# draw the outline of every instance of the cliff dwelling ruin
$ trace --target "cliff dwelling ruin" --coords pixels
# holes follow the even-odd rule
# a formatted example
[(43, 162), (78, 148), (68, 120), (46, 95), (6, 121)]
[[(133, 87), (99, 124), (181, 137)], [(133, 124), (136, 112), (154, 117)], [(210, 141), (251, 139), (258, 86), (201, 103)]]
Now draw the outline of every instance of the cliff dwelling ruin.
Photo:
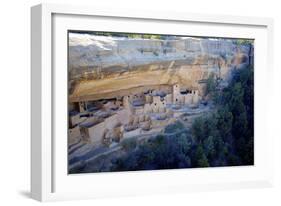
[[(231, 78), (232, 72), (244, 66), (253, 64), (253, 49), (252, 45), (238, 44), (230, 39), (217, 38), (173, 37), (172, 36), (162, 39), (153, 39), (120, 37), (85, 34), (69, 32), (69, 103), (68, 107), (69, 119), (68, 137), (70, 169), (96, 156), (120, 149), (120, 143), (127, 139), (136, 138), (140, 141), (148, 139), (164, 132), (165, 128), (178, 120), (188, 129), (192, 123), (193, 119), (212, 110), (212, 102), (205, 93), (206, 82), (212, 74), (221, 88), (225, 87)], [(91, 158), (83, 157), (91, 152)], [(81, 157), (79, 161), (75, 160)], [(94, 152), (100, 150), (101, 152)]]

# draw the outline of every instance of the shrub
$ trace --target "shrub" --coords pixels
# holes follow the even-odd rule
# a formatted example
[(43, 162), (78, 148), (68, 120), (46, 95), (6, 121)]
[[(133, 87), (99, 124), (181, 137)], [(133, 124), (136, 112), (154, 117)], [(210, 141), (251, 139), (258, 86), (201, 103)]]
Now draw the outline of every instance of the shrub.
[(131, 138), (129, 139), (124, 139), (121, 143), (122, 147), (127, 151), (135, 149), (137, 145), (137, 142), (136, 138)]

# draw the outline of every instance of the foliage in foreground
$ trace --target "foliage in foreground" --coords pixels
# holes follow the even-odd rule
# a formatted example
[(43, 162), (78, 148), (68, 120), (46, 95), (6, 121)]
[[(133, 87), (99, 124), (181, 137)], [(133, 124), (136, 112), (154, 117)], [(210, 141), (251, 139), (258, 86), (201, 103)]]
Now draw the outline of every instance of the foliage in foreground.
[(140, 145), (132, 151), (128, 153), (125, 157), (117, 159), (114, 162), (112, 170), (115, 171), (126, 171), (159, 169), (182, 168), (191, 167), (191, 160), (188, 154), (191, 149), (191, 137), (186, 133), (178, 134), (170, 136), (159, 135), (149, 141), (145, 143)]

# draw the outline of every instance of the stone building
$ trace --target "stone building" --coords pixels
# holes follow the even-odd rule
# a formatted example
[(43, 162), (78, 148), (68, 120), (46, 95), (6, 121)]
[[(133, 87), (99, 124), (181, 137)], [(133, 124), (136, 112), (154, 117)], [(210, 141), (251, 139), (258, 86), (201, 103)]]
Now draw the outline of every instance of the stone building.
[(130, 120), (131, 112), (127, 109), (121, 109), (116, 112), (117, 116), (117, 117), (119, 121), (122, 125), (128, 124)]
[(70, 145), (74, 143), (79, 139), (81, 135), (80, 131), (80, 127), (78, 126), (71, 128), (68, 130), (69, 135), (68, 136), (68, 144), (70, 144)]
[[(111, 145), (112, 141), (117, 142), (122, 141), (123, 138), (128, 138), (150, 132), (160, 131), (165, 128), (165, 126), (175, 119), (174, 110), (169, 106), (177, 105), (181, 107), (198, 105), (200, 98), (197, 90), (181, 90), (180, 85), (178, 84), (173, 84), (170, 88), (160, 89), (162, 88), (153, 89), (143, 92), (135, 93), (106, 100), (98, 101), (95, 103), (83, 102), (79, 102), (78, 105), (80, 112), (73, 113), (70, 117), (70, 128), (69, 133), (71, 133), (69, 137), (72, 142), (80, 136), (83, 139), (94, 145)], [(92, 111), (90, 110), (93, 106), (100, 109)]]
[(77, 113), (70, 114), (69, 117), (69, 124), (70, 128), (74, 127), (87, 119), (86, 117), (80, 117), (80, 113), (77, 112)]
[(81, 125), (81, 134), (83, 139), (93, 144), (98, 145), (102, 144), (105, 133), (105, 129), (106, 129), (104, 120), (101, 122), (97, 122), (89, 123)]
[(123, 136), (125, 138), (123, 139), (134, 137), (141, 134), (141, 128), (136, 128), (136, 129), (129, 131), (125, 132)]
[[(113, 138), (112, 134), (116, 134), (117, 132), (115, 131), (123, 131), (123, 129), (119, 127), (121, 126), (120, 117), (118, 114), (114, 114), (110, 116), (103, 119), (98, 119), (84, 123), (80, 125), (81, 129), (81, 133), (83, 137), (83, 139), (88, 141), (93, 144), (102, 144), (104, 140), (105, 137), (109, 137)], [(123, 135), (118, 134), (118, 138), (119, 138)]]
[(146, 101), (144, 105), (143, 112), (144, 114), (153, 113), (158, 113), (165, 112), (166, 110), (166, 103), (165, 99), (160, 97), (161, 96), (152, 96), (146, 95)]
[(198, 92), (198, 90), (188, 90), (182, 91), (181, 92), (180, 87), (178, 84), (174, 84), (176, 85), (173, 85), (172, 94), (172, 100), (173, 104), (183, 104), (193, 106), (197, 106), (199, 102), (200, 98)]

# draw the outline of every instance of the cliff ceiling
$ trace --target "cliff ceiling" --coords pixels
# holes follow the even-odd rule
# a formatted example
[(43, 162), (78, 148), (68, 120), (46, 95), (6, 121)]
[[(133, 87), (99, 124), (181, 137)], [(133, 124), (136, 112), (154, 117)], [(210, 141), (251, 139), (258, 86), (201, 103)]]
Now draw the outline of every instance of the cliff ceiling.
[(70, 101), (92, 100), (102, 98), (110, 98), (118, 95), (125, 95), (131, 92), (137, 88), (142, 88), (151, 87), (159, 85), (171, 85), (178, 82), (183, 88), (196, 88), (200, 90), (200, 80), (205, 80), (212, 72), (226, 81), (230, 78), (231, 71), (236, 68), (248, 63), (251, 52), (251, 45), (239, 45), (235, 41), (228, 39), (221, 39), (199, 38), (181, 37), (170, 39), (149, 39), (117, 37), (99, 36), (88, 34), (69, 33), (69, 83)]

